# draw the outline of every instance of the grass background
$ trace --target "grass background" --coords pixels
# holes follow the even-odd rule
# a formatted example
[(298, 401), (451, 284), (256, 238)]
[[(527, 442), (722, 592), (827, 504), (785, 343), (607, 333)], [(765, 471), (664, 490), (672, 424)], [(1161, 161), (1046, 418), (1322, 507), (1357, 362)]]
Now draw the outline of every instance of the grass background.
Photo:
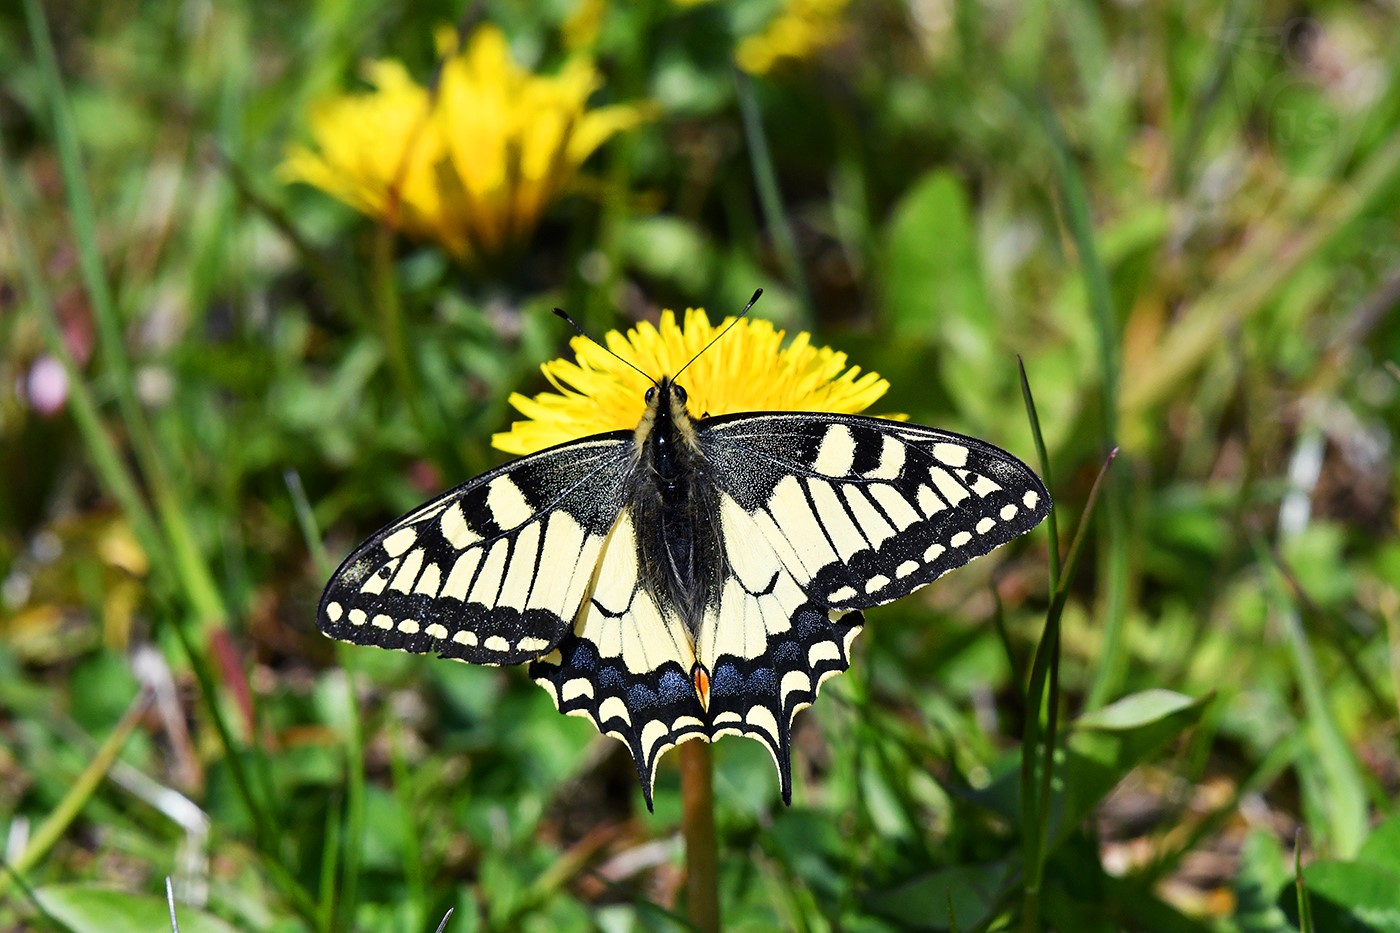
[[(1400, 843), (1389, 817), (1397, 784), (1397, 398), (1400, 351), (1400, 10), (1387, 3), (857, 3), (832, 47), (763, 78), (734, 75), (732, 48), (772, 16), (772, 2), (609, 5), (597, 46), (605, 101), (656, 100), (658, 120), (609, 144), (520, 255), (468, 272), (428, 245), (400, 241), (309, 188), (282, 186), (274, 171), (314, 100), (352, 85), (365, 58), (395, 56), (429, 79), (434, 25), (463, 20), (458, 5), (24, 2), (0, 12), (0, 807), (5, 829), (0, 927), (144, 930), (167, 924), (163, 878), (172, 877), (183, 929), (432, 929), (454, 907), (448, 929), (677, 929), (682, 867), (675, 763), (662, 764), (655, 816), (645, 814), (624, 749), (554, 709), (523, 674), (330, 644), (314, 629), (314, 603), (331, 564), (386, 520), (496, 461), (488, 436), (509, 423), (508, 392), (543, 388), (537, 369), (569, 336), (547, 310), (561, 304), (597, 330), (693, 304), (732, 313), (761, 285), (760, 313), (840, 348), (894, 383), (883, 409), (991, 440), (1035, 462), (1014, 357), (1023, 356), (1043, 429), (1063, 554), (1110, 448), (1121, 448), (1084, 530), (1082, 560), (1052, 599), (1051, 539), (1045, 529), (870, 617), (853, 665), (797, 723), (794, 807), (783, 809), (766, 752), (737, 738), (716, 745), (722, 897), (729, 929), (1290, 930), (1400, 929)], [(507, 29), (519, 61), (552, 70), (572, 4), (499, 1), (476, 11)], [(1056, 768), (1044, 773), (1045, 729), (1058, 725)], [(1294, 855), (1312, 893), (1300, 921)], [(44, 393), (66, 366), (66, 391)]]

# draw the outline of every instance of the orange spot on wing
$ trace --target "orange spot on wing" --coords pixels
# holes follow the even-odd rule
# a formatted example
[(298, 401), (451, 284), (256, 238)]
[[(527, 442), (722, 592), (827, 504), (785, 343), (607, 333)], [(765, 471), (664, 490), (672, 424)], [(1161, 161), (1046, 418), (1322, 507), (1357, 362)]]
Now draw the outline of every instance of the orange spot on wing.
[(697, 661), (692, 668), (692, 682), (703, 709), (708, 710), (710, 687), (710, 678), (707, 669)]

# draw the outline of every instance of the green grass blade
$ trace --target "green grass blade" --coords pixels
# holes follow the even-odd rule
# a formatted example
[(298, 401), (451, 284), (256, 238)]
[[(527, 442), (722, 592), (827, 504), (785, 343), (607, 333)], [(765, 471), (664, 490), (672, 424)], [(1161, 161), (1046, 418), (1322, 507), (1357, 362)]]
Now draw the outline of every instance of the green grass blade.
[[(152, 695), (142, 690), (131, 702), (122, 717), (98, 749), (91, 760), (64, 794), (59, 803), (35, 830), (26, 847), (14, 861), (11, 867), (15, 874), (22, 875), (33, 869), (61, 838), (96, 791), (141, 720), (152, 699)], [(0, 877), (0, 894), (4, 891), (12, 876), (8, 874)]]
[[(1074, 165), (1067, 140), (1051, 108), (1044, 103), (1039, 107), (1042, 123), (1051, 145), (1052, 160), (1067, 224), (1074, 241), (1095, 326), (1100, 368), (1099, 399), (1102, 441), (1106, 448), (1117, 445), (1120, 366), (1120, 341), (1110, 285), (1095, 240), (1088, 194), (1082, 177)], [(1127, 671), (1127, 647), (1123, 634), (1127, 611), (1129, 581), (1126, 489), (1111, 477), (1104, 492), (1104, 529), (1102, 541), (1099, 603), (1103, 634), (1101, 656), (1084, 706), (1092, 711), (1118, 692)]]
[(20, 190), (4, 149), (0, 145), (0, 209), (10, 233), (10, 242), (20, 273), (23, 300), (33, 311), (48, 351), (62, 366), (68, 381), (68, 397), (71, 413), (102, 485), (122, 509), (142, 548), (157, 568), (167, 565), (165, 544), (136, 482), (102, 421), (97, 402), (66, 344), (57, 312), (26, 231), (20, 227), (19, 220), (27, 214), (20, 197)]
[(1310, 902), (1302, 869), (1301, 856), (1303, 848), (1302, 843), (1302, 829), (1295, 832), (1294, 867), (1295, 888), (1298, 906), (1299, 927), (1300, 933), (1316, 933), (1310, 909)]
[[(1020, 386), (1037, 453), (1037, 463), (1042, 481), (1048, 490), (1054, 486), (1049, 457), (1033, 395), (1023, 360), (1018, 353), (1017, 360)], [(1048, 550), (1050, 563), (1049, 570), (1050, 589), (1052, 593), (1058, 590), (1061, 572), (1057, 510), (1052, 507), (1047, 517), (1047, 526), (1050, 545)]]
[[(1117, 454), (1116, 448), (1107, 457), (1091, 489), (1077, 533), (1068, 553), (1060, 586), (1053, 593), (1044, 631), (1033, 660), (1027, 692), (1025, 730), (1022, 741), (1021, 763), (1022, 836), (1024, 849), (1025, 878), (1022, 907), (1022, 931), (1032, 933), (1039, 928), (1041, 887), (1048, 853), (1049, 817), (1058, 723), (1059, 687), (1060, 626), (1069, 590), (1107, 473)], [(1045, 715), (1045, 726), (1041, 725), (1042, 711)]]
[(201, 625), (221, 625), (227, 616), (223, 600), (203, 560), (172, 481), (136, 395), (133, 374), (121, 336), (121, 327), (102, 263), (94, 209), (88, 191), (75, 128), (48, 29), (38, 0), (24, 0), (25, 15), (39, 68), (42, 89), (48, 106), (71, 220), (74, 230), (78, 263), (92, 311), (104, 363), (111, 374), (118, 407), (132, 441), (133, 449), (149, 487), (157, 516), (167, 540), (169, 557), (184, 595), (189, 600)]
[(401, 840), (406, 892), (405, 900), (411, 913), (411, 928), (418, 929), (425, 924), (429, 902), (427, 885), (424, 872), (422, 854), (424, 843), (414, 799), (411, 772), (403, 746), (402, 736), (397, 731), (390, 733), (390, 766), (392, 777), (392, 791), (402, 817)]
[[(342, 695), (344, 709), (346, 792), (343, 811), (332, 808), (331, 813), (342, 813), (345, 831), (338, 840), (327, 839), (323, 864), (331, 866), (323, 870), (321, 884), (323, 930), (335, 929), (353, 921), (358, 894), (360, 861), (359, 846), (364, 837), (366, 785), (363, 727), (353, 688), (355, 647), (337, 642), (336, 646), (344, 676)], [(286, 470), (284, 477), (303, 538), (320, 578), (328, 579), (335, 566), (326, 551), (312, 507), (296, 470)]]
[(736, 69), (734, 73), (737, 96), (749, 152), (754, 181), (766, 222), (772, 234), (775, 248), (786, 279), (800, 298), (805, 312), (810, 319), (814, 312), (810, 291), (804, 274), (795, 236), (787, 217), (760, 110), (751, 79), (744, 73)]
[[(1353, 857), (1360, 848), (1368, 832), (1367, 794), (1365, 784), (1337, 716), (1315, 653), (1282, 574), (1275, 568), (1268, 575), (1267, 588), (1303, 703), (1305, 726), (1318, 774), (1327, 789), (1320, 804), (1327, 817), (1327, 832), (1334, 856), (1345, 859)], [(1267, 545), (1254, 534), (1250, 539), (1261, 567), (1272, 567)]]

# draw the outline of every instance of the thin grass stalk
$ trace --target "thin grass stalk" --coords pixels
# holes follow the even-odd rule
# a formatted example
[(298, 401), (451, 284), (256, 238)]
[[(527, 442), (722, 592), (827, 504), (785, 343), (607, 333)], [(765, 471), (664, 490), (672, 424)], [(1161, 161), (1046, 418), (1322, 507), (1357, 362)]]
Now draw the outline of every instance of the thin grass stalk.
[(682, 829), (686, 858), (686, 915), (699, 933), (717, 933), (721, 928), (721, 916), (718, 889), (718, 851), (714, 816), (713, 767), (712, 750), (709, 741), (693, 740), (680, 744), (680, 758), (682, 803)]
[(1370, 703), (1372, 713), (1383, 720), (1391, 713), (1390, 700), (1366, 666), (1366, 659), (1361, 656), (1367, 645), (1362, 644), (1356, 631), (1311, 597), (1292, 568), (1275, 545), (1267, 548), (1271, 563), (1285, 585), (1285, 589), (1299, 611), (1300, 621), (1306, 623), (1305, 628), (1313, 630), (1315, 639), (1333, 647)]
[[(1046, 826), (1042, 811), (1047, 808), (1033, 794), (1035, 749), (1042, 740), (1040, 724), (1043, 680), (1038, 672), (1045, 646), (1050, 646), (1052, 668), (1058, 670), (1059, 648), (1058, 617), (1047, 616), (1046, 627), (1032, 663), (1032, 672), (1028, 681), (1021, 680), (1024, 671), (1016, 670), (1016, 683), (1027, 682), (1027, 696), (1023, 708), (1024, 724), (1021, 787), (1022, 795), (1023, 837), (1026, 841), (1024, 899), (1022, 913), (1023, 929), (1031, 933), (1037, 928), (1040, 914), (1039, 893), (1043, 873)], [(1047, 488), (1053, 487), (1048, 454), (1023, 360), (1018, 356), (1018, 370), (1023, 399), (1036, 448), (1042, 479)], [(1059, 537), (1056, 510), (1052, 507), (1047, 517), (1050, 563), (1050, 591), (1053, 597), (1058, 592), (1060, 579)], [(1006, 645), (1008, 656), (1015, 664), (1002, 618), (1001, 603), (997, 597), (997, 628)], [(1044, 744), (1051, 752), (1042, 766), (1047, 768), (1053, 765), (1053, 741)], [(1052, 709), (1056, 702), (1058, 674), (1051, 680), (1056, 689), (1050, 699)], [(1047, 723), (1047, 730), (1053, 735), (1052, 723)]]
[(404, 924), (411, 929), (421, 929), (427, 920), (428, 894), (422, 858), (423, 840), (413, 801), (411, 771), (408, 764), (401, 732), (393, 729), (390, 733), (390, 771), (392, 778), (392, 793), (400, 811), (402, 857), (406, 894), (404, 899), (410, 911), (409, 920)]
[[(1366, 786), (1329, 697), (1328, 687), (1306, 631), (1280, 574), (1276, 571), (1268, 575), (1267, 591), (1275, 608), (1274, 616), (1281, 631), (1302, 700), (1307, 733), (1318, 771), (1326, 790), (1321, 804), (1326, 815), (1327, 832), (1335, 855), (1341, 858), (1353, 858), (1366, 837), (1368, 826)], [(1265, 568), (1270, 565), (1268, 546), (1255, 535), (1250, 535), (1258, 563)]]
[(125, 712), (89, 762), (64, 794), (57, 805), (33, 832), (25, 848), (10, 866), (12, 874), (0, 875), (0, 896), (4, 893), (11, 880), (28, 872), (56, 845), (91, 798), (116, 761), (153, 699), (153, 694), (143, 689), (135, 696)]
[[(1053, 792), (1054, 756), (1057, 744), (1059, 689), (1060, 624), (1069, 593), (1069, 582), (1073, 579), (1107, 473), (1117, 455), (1117, 448), (1111, 451), (1100, 469), (1090, 493), (1074, 539), (1068, 552), (1060, 585), (1054, 592), (1044, 631), (1033, 661), (1027, 693), (1025, 731), (1023, 736), (1021, 761), (1022, 829), (1024, 844), (1025, 879), (1021, 922), (1023, 933), (1032, 933), (1039, 929), (1041, 885), (1049, 848), (1049, 818)], [(1045, 728), (1041, 727), (1042, 709), (1045, 713)]]
[(223, 600), (195, 542), (182, 504), (174, 494), (175, 488), (135, 392), (131, 366), (127, 358), (115, 305), (102, 265), (93, 205), (90, 200), (76, 134), (47, 24), (38, 0), (24, 0), (25, 14), (49, 110), (75, 241), (79, 268), (90, 304), (105, 365), (110, 370), (118, 407), (132, 442), (132, 450), (148, 483), (157, 518), (165, 534), (170, 558), (183, 592), (202, 626), (222, 626), (227, 619)]
[[(366, 792), (364, 734), (353, 687), (356, 668), (355, 646), (336, 641), (337, 658), (344, 675), (343, 685), (345, 744), (346, 792), (343, 814), (345, 824), (344, 845), (331, 845), (328, 860), (333, 866), (328, 880), (322, 877), (322, 897), (331, 899), (327, 930), (341, 928), (353, 922), (358, 895), (360, 867), (359, 841), (364, 838)], [(287, 470), (284, 475), (299, 526), (319, 578), (328, 579), (334, 568), (326, 549), (312, 508), (299, 475), (295, 470)], [(336, 885), (337, 867), (341, 884)], [(335, 922), (339, 911), (340, 923)]]
[(102, 422), (97, 402), (66, 344), (56, 310), (28, 236), (19, 225), (19, 219), (25, 216), (16, 179), (11, 171), (4, 148), (0, 145), (0, 217), (7, 218), (11, 244), (20, 273), (22, 297), (33, 311), (48, 352), (61, 364), (68, 382), (68, 406), (102, 486), (118, 502), (138, 541), (159, 573), (168, 563), (164, 541), (133, 476)]
[(789, 285), (799, 297), (805, 314), (809, 320), (813, 313), (813, 303), (804, 273), (795, 237), (787, 217), (760, 110), (751, 81), (747, 75), (736, 69), (733, 75), (756, 188), (765, 219), (771, 231), (778, 258)]
[(345, 714), (345, 762), (347, 789), (344, 805), (345, 832), (343, 836), (345, 843), (340, 850), (341, 870), (336, 909), (340, 919), (339, 928), (352, 921), (358, 902), (362, 865), (361, 843), (365, 836), (367, 797), (367, 782), (365, 772), (365, 738), (354, 688), (358, 666), (356, 647), (342, 642), (335, 644), (337, 662), (344, 673), (342, 685)]
[(1197, 157), (1197, 151), (1206, 127), (1235, 64), (1241, 58), (1240, 35), (1245, 15), (1253, 6), (1252, 0), (1232, 0), (1227, 7), (1216, 40), (1215, 54), (1206, 77), (1195, 94), (1188, 109), (1189, 119), (1186, 130), (1178, 138), (1172, 152), (1170, 173), (1172, 188), (1178, 195), (1184, 192), (1191, 177), (1191, 169), (1205, 162)]
[(171, 877), (167, 875), (165, 878), (165, 890), (172, 933), (179, 933), (176, 905)]
[[(1117, 444), (1121, 343), (1114, 311), (1110, 285), (1095, 241), (1089, 197), (1082, 178), (1072, 160), (1067, 141), (1051, 107), (1043, 103), (1038, 108), (1050, 146), (1065, 216), (1076, 249), (1095, 326), (1100, 370), (1099, 399), (1102, 441), (1106, 448)], [(1097, 708), (1118, 692), (1127, 670), (1127, 647), (1123, 636), (1127, 615), (1129, 572), (1126, 536), (1127, 516), (1126, 489), (1111, 477), (1104, 492), (1105, 499), (1100, 600), (1103, 629), (1102, 653), (1084, 706), (1089, 709)]]
[(33, 888), (22, 874), (18, 872), (12, 864), (0, 856), (0, 870), (4, 871), (0, 878), (0, 894), (4, 893), (11, 882), (20, 890), (39, 916), (48, 921), (52, 929), (63, 929), (64, 925), (48, 911)]
[[(189, 625), (173, 624), (172, 628), (185, 653), (207, 707), (207, 711), (223, 748), (235, 790), (252, 820), (256, 848), (266, 856), (261, 866), (277, 884), (279, 890), (306, 921), (313, 922), (316, 916), (316, 905), (302, 886), (283, 865), (286, 855), (280, 843), (285, 838), (277, 830), (263, 802), (258, 798), (237, 745), (218, 704), (218, 695), (206, 661), (190, 640)], [(181, 610), (173, 606), (167, 608), (167, 615), (173, 616)]]
[[(341, 866), (340, 853), (345, 846), (342, 832), (343, 816), (339, 806), (328, 806), (325, 815), (325, 830), (323, 835), (321, 868), (318, 885), (319, 895), (315, 929), (327, 933), (338, 928), (336, 915), (339, 904), (337, 880)], [(344, 925), (353, 924), (353, 915), (346, 918)]]
[[(489, 897), (480, 898), (488, 919), (486, 929), (516, 931), (526, 926), (525, 920), (554, 898), (593, 864), (603, 849), (616, 838), (616, 829), (611, 827), (597, 827), (564, 852), (498, 915), (491, 915), (492, 902)], [(601, 877), (595, 874), (593, 880), (604, 881)]]
[(1295, 888), (1298, 906), (1299, 928), (1300, 933), (1316, 933), (1310, 907), (1310, 900), (1303, 875), (1301, 860), (1302, 844), (1302, 829), (1295, 830), (1294, 866), (1295, 872)]
[(996, 580), (988, 589), (993, 602), (993, 612), (992, 619), (994, 629), (1006, 655), (1011, 672), (1013, 682), (1019, 684), (1027, 682), (1027, 672), (1017, 658), (1006, 622), (1004, 605), (1000, 597)]
[(380, 225), (371, 238), (371, 276), (380, 337), (386, 352), (390, 370), (400, 396), (408, 406), (412, 418), (420, 434), (432, 439), (435, 448), (443, 438), (441, 432), (433, 430), (427, 419), (423, 404), (423, 397), (407, 339), (401, 295), (398, 286), (394, 257), (394, 231), (389, 225)]
[[(1054, 489), (1051, 464), (1033, 396), (1022, 357), (1018, 353), (1017, 360), (1020, 386), (1037, 454), (1037, 461), (1042, 481), (1047, 489)], [(1057, 510), (1051, 507), (1046, 519), (1049, 539), (1049, 585), (1052, 594), (1058, 590), (1061, 571)]]

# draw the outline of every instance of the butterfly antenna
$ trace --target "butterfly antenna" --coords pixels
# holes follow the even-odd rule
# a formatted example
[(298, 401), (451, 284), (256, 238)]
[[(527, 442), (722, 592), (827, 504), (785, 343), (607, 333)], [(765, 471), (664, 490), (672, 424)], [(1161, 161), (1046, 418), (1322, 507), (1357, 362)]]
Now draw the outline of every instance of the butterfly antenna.
[(560, 308), (553, 308), (553, 313), (565, 321), (581, 336), (598, 346), (606, 352), (640, 374), (655, 386), (657, 383), (655, 379), (630, 361), (619, 355), (587, 333), (573, 318)]
[(758, 288), (740, 313), (717, 335), (713, 338), (670, 378), (674, 380), (700, 356), (723, 337), (731, 329), (745, 317), (763, 293), (763, 288)]

